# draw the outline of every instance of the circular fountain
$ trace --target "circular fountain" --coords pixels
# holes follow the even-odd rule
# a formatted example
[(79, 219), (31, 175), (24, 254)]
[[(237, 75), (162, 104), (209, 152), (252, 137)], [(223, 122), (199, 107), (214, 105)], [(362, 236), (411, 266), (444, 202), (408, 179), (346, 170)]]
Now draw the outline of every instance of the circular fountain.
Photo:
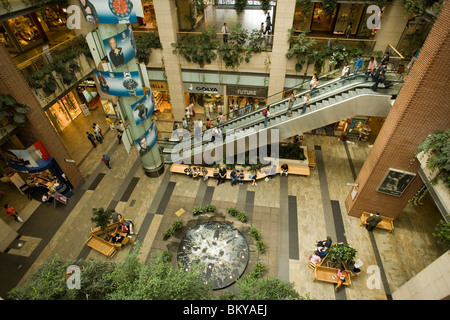
[(247, 241), (239, 231), (233, 227), (225, 223), (217, 222), (207, 222), (194, 227), (187, 232), (180, 244), (177, 255), (178, 260), (187, 272), (194, 264), (201, 264), (203, 271), (203, 279), (206, 283), (210, 283), (213, 289), (222, 289), (234, 283), (244, 272), (249, 259), (249, 249)]

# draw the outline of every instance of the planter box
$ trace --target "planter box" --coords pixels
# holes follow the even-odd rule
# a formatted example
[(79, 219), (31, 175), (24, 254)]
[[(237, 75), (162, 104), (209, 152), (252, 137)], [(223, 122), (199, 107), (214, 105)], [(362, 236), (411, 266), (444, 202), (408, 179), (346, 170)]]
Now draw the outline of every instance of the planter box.
[[(278, 164), (280, 165), (284, 163), (288, 164), (288, 166), (290, 165), (295, 166), (308, 167), (309, 165), (307, 147), (305, 146), (300, 146), (303, 150), (304, 154), (306, 158), (305, 160), (286, 159), (280, 158), (278, 160)], [(274, 161), (275, 159), (269, 157), (265, 157), (264, 160), (265, 161)]]

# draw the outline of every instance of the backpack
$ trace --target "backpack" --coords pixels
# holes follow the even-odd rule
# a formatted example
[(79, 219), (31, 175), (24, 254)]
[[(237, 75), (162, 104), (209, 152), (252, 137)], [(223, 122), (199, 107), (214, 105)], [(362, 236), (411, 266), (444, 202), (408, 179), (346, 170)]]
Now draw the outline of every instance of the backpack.
[(106, 155), (105, 154), (104, 159), (105, 161), (109, 162), (110, 160), (108, 156)]
[(263, 115), (266, 116), (267, 116), (267, 109), (264, 109), (263, 111)]

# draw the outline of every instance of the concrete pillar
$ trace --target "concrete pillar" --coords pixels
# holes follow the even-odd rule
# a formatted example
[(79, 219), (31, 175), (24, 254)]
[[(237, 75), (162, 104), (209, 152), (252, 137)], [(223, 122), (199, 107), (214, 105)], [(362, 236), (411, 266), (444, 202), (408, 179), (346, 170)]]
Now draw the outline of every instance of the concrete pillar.
[(270, 97), (268, 100), (268, 104), (278, 101), (282, 98), (282, 92), (284, 88), (286, 70), (287, 66), (287, 59), (285, 55), (289, 48), (288, 38), (289, 36), (288, 30), (292, 27), (296, 2), (291, 0), (278, 0), (276, 6), (276, 26), (273, 35), (273, 46), (270, 58), (271, 62), (270, 69), (268, 96)]
[(169, 89), (173, 115), (175, 121), (181, 121), (184, 116), (185, 101), (183, 81), (181, 71), (181, 67), (178, 55), (173, 54), (173, 48), (171, 44), (177, 41), (178, 26), (177, 13), (177, 9), (175, 4), (175, 0), (153, 0), (157, 22), (162, 48), (162, 56), (164, 60), (165, 72)]
[(390, 44), (394, 47), (396, 47), (402, 35), (407, 23), (409, 14), (404, 11), (403, 0), (394, 0), (387, 5), (381, 21), (381, 27), (378, 31), (374, 39), (376, 42), (374, 49), (376, 51), (385, 51), (388, 45)]
[(450, 49), (448, 20), (450, 22), (450, 3), (446, 2), (422, 48), (419, 56), (406, 79), (373, 147), (356, 180), (359, 184), (358, 193), (353, 201), (350, 193), (345, 203), (349, 215), (359, 217), (363, 210), (371, 212), (379, 211), (381, 215), (396, 218), (423, 184), (418, 174), (400, 197), (387, 195), (376, 191), (388, 170), (390, 168), (416, 173), (420, 165), (416, 159), (412, 162), (417, 145), (429, 135), (438, 130), (444, 131), (450, 127), (450, 108), (447, 91), (450, 84), (450, 78), (448, 74), (450, 67), (450, 61), (447, 56)]

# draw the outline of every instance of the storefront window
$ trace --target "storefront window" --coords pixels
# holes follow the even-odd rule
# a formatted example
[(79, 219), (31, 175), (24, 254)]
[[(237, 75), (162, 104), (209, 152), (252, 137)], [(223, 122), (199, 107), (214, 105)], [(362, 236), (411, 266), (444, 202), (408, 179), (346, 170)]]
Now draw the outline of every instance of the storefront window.
[(66, 108), (72, 120), (76, 118), (80, 113), (81, 115), (81, 110), (72, 92), (61, 98), (61, 100)]
[(336, 24), (334, 30), (334, 34), (339, 34), (351, 36), (356, 34), (362, 13), (364, 8), (364, 4), (355, 4), (341, 3), (339, 7), (339, 11), (337, 15), (337, 19)]
[(47, 110), (47, 114), (51, 121), (54, 127), (60, 132), (70, 124), (82, 111), (77, 102), (72, 92), (63, 97), (59, 100), (51, 107)]
[(330, 32), (333, 30), (334, 24), (336, 17), (337, 5), (332, 15), (326, 15), (324, 10), (323, 9), (322, 3), (314, 3), (313, 18), (313, 20), (311, 26), (311, 31), (322, 32)]
[(153, 1), (143, 1), (142, 5), (143, 5), (144, 14), (144, 18), (138, 17), (138, 21), (139, 25), (141, 28), (157, 30), (157, 25), (156, 18)]
[(306, 4), (302, 4), (298, 2), (297, 1), (296, 5), (294, 17), (293, 28), (295, 30), (298, 32), (308, 32), (310, 31), (311, 21), (313, 13), (314, 4), (310, 2)]
[(10, 19), (8, 21), (9, 26), (12, 32), (24, 50), (27, 46), (32, 46), (33, 44), (42, 42), (42, 38), (36, 25), (30, 15), (25, 15), (27, 16), (23, 16)]

